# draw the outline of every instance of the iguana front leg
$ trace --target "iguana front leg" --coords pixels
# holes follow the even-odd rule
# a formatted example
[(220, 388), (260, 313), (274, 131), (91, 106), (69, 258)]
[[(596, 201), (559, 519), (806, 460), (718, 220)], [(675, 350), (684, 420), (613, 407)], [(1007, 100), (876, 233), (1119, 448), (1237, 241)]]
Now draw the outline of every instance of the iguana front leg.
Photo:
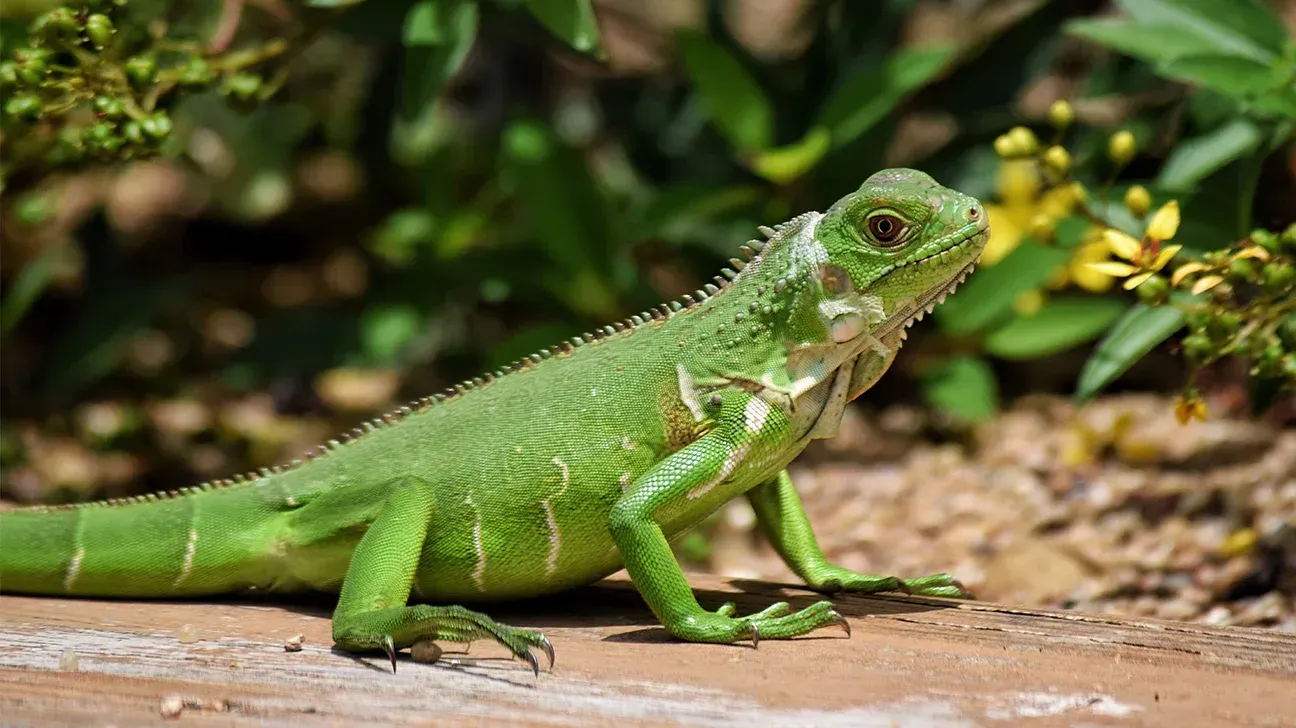
[(468, 643), (476, 639), (493, 639), (511, 650), (514, 655), (527, 661), (538, 676), (540, 664), (529, 648), (538, 647), (545, 652), (552, 668), (554, 657), (550, 643), (541, 633), (500, 624), (485, 615), (460, 606), (406, 605), (417, 568), (424, 540), (435, 516), (435, 494), (431, 484), (415, 477), (396, 482), (390, 490), (384, 506), (363, 537), (352, 555), (333, 618), (333, 638), (337, 647), (347, 651), (383, 650), (391, 660), (393, 672), (396, 668), (396, 651), (425, 640)]
[(749, 638), (758, 643), (761, 638), (792, 638), (832, 624), (845, 625), (845, 621), (832, 607), (831, 602), (821, 601), (794, 613), (786, 602), (776, 603), (756, 614), (735, 617), (736, 606), (730, 601), (713, 612), (705, 610), (698, 603), (664, 535), (658, 519), (674, 505), (705, 496), (714, 489), (723, 487), (744, 458), (757, 455), (757, 435), (740, 429), (736, 438), (727, 433), (732, 429), (721, 427), (674, 453), (641, 476), (615, 505), (609, 519), (610, 532), (623, 556), (625, 566), (637, 588), (660, 622), (677, 638), (697, 642), (730, 643)]
[(845, 591), (871, 593), (899, 590), (919, 595), (946, 597), (968, 597), (961, 584), (947, 573), (908, 579), (856, 572), (830, 563), (821, 550), (788, 472), (784, 469), (775, 477), (748, 491), (747, 495), (762, 529), (771, 544), (789, 567), (814, 590), (829, 593)]

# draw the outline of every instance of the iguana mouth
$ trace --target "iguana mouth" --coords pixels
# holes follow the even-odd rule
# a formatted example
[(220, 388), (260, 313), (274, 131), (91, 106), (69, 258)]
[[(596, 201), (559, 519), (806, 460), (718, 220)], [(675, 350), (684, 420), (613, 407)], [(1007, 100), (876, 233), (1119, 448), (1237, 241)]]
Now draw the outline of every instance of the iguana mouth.
[[(922, 320), (925, 314), (932, 312), (937, 304), (943, 303), (947, 296), (953, 293), (957, 288), (975, 268), (976, 258), (948, 278), (942, 285), (929, 289), (914, 300), (898, 307), (878, 329), (873, 332), (873, 337), (880, 339), (900, 328), (900, 340), (907, 339), (907, 329), (916, 322)], [(969, 243), (988, 236), (986, 230), (966, 239)]]

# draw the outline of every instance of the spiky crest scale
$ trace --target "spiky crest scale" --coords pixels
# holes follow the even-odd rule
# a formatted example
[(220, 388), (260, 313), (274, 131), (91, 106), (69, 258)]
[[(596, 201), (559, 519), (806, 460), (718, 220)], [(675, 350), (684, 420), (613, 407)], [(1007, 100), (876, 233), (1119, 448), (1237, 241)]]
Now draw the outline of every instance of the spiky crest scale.
[(264, 467), (228, 478), (207, 481), (195, 486), (125, 497), (66, 504), (27, 506), (17, 511), (40, 512), (131, 505), (171, 499), (238, 486), (248, 486), (259, 480), (292, 470), (352, 443), (367, 434), (489, 385), (503, 376), (534, 367), (546, 359), (568, 357), (585, 344), (598, 344), (614, 335), (630, 335), (641, 326), (692, 310), (707, 300), (728, 290), (746, 268), (757, 266), (767, 250), (784, 241), (781, 235), (785, 230), (795, 230), (816, 212), (807, 212), (772, 227), (761, 225), (757, 230), (769, 240), (751, 239), (739, 248), (744, 259), (732, 258), (728, 261), (732, 267), (721, 269), (722, 276), (714, 276), (715, 284), (707, 284), (701, 289), (638, 314), (524, 357), (498, 370), (453, 385), (441, 393), (423, 397), (373, 419), (305, 453), (305, 460), (293, 459), (288, 464)]

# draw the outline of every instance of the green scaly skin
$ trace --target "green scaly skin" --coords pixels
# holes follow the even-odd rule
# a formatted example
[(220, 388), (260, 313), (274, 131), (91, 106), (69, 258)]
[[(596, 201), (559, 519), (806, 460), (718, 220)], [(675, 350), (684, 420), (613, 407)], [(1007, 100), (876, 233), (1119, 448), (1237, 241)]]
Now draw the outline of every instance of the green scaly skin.
[(969, 273), (989, 234), (985, 213), (977, 200), (941, 186), (921, 171), (897, 169), (879, 172), (824, 213), (806, 213), (766, 233), (715, 287), (539, 355), (373, 422), (347, 441), (330, 443), (305, 461), (175, 493), (71, 506), (27, 508), (0, 514), (0, 590), (10, 593), (112, 597), (181, 597), (246, 592), (340, 591), (332, 626), (336, 646), (347, 651), (385, 650), (395, 670), (395, 652), (421, 641), (497, 640), (539, 670), (535, 647), (554, 660), (549, 641), (539, 632), (504, 625), (458, 604), (543, 595), (594, 582), (624, 566), (660, 623), (681, 640), (715, 643), (790, 638), (845, 621), (826, 600), (795, 612), (784, 602), (742, 617), (730, 602), (711, 612), (699, 606), (668, 543), (728, 501), (745, 494), (776, 551), (811, 588), (824, 592), (900, 592), (961, 597), (962, 587), (947, 573), (908, 580), (851, 571), (826, 561), (785, 468), (812, 439), (834, 436), (846, 403), (873, 385), (889, 366), (909, 326)]

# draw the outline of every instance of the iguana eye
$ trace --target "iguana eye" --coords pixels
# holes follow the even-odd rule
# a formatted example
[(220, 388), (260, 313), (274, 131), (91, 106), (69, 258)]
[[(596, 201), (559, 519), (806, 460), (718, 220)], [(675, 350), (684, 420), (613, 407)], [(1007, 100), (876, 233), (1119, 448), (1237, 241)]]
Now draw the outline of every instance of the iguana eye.
[(867, 223), (870, 234), (877, 242), (883, 245), (894, 244), (902, 240), (905, 227), (904, 222), (897, 216), (886, 213), (879, 213), (868, 218)]

